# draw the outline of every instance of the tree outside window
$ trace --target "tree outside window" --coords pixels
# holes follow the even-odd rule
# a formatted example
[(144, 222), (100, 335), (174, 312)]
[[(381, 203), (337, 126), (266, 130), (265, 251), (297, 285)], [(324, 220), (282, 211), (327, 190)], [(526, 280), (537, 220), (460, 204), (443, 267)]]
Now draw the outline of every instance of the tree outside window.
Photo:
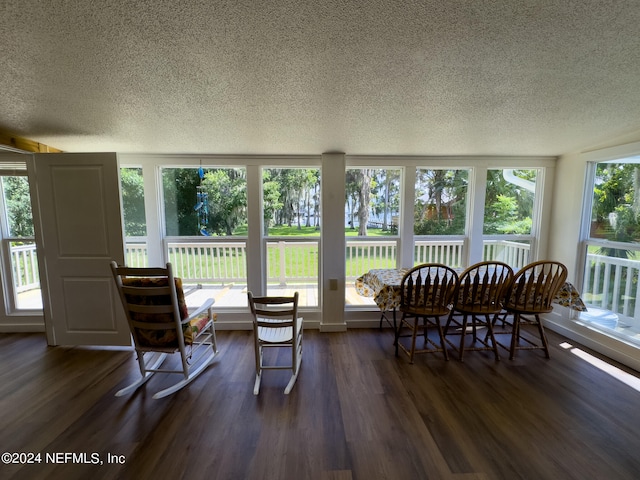
[(381, 235), (396, 235), (397, 231), (400, 199), (400, 169), (374, 169), (365, 168), (361, 169), (347, 169), (345, 180), (346, 197), (345, 202), (345, 221), (347, 232), (358, 236)]
[(225, 236), (246, 235), (247, 227), (246, 200), (246, 170), (238, 168), (167, 168), (162, 170), (166, 232), (167, 236)]
[[(592, 208), (590, 237), (620, 242), (640, 243), (640, 165), (633, 163), (599, 163), (596, 167)], [(605, 253), (611, 256), (629, 256), (631, 252), (618, 249), (611, 249)]]
[(535, 186), (537, 170), (511, 169), (489, 170), (487, 176), (484, 223), (483, 233), (488, 235), (495, 234), (518, 234), (527, 235), (531, 233), (533, 212), (535, 196)]
[(442, 170), (418, 169), (416, 173), (416, 184), (414, 214), (414, 234), (419, 235), (463, 235), (465, 231), (468, 184), (468, 170)]

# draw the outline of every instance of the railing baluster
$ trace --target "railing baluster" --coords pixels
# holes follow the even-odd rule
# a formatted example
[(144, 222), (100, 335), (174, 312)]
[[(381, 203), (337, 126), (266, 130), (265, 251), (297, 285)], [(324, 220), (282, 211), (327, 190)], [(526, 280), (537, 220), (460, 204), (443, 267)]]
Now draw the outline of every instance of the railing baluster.
[(614, 293), (619, 292), (620, 290), (621, 275), (624, 267), (621, 265), (615, 265), (615, 272), (614, 285), (613, 290), (614, 294), (612, 296), (612, 302), (611, 311), (617, 312), (619, 307), (619, 296)]
[(595, 260), (591, 259), (587, 254), (587, 259), (585, 263), (586, 264), (585, 271), (585, 276), (583, 284), (583, 296), (588, 294), (593, 296), (594, 292), (593, 286), (591, 283), (591, 264), (595, 265)]
[[(630, 266), (629, 266), (626, 270), (626, 278), (624, 292), (623, 305), (622, 314), (629, 317), (631, 291), (631, 287), (633, 283), (633, 279), (634, 271), (639, 271)], [(637, 306), (640, 302), (636, 302)]]

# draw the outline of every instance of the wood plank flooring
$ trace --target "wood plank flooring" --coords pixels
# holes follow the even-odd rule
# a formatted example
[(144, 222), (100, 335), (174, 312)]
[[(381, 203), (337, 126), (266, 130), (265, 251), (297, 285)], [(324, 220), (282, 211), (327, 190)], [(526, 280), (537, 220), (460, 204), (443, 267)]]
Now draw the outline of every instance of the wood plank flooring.
[[(516, 360), (495, 361), (491, 352), (468, 352), (462, 364), (453, 352), (449, 363), (439, 355), (418, 355), (413, 366), (402, 356), (395, 358), (390, 329), (354, 329), (342, 334), (305, 331), (304, 355), (299, 379), (290, 396), (282, 394), (289, 377), (286, 371), (265, 372), (259, 397), (253, 396), (254, 364), (251, 334), (247, 331), (219, 331), (220, 353), (210, 368), (185, 389), (165, 399), (153, 400), (151, 395), (176, 379), (157, 376), (133, 395), (117, 398), (113, 394), (139, 375), (133, 353), (114, 349), (49, 347), (40, 334), (0, 334), (0, 452), (31, 452), (43, 455), (41, 464), (0, 464), (0, 478), (7, 479), (269, 479), (459, 479), (463, 480), (514, 479), (640, 479), (640, 393), (575, 355), (576, 349), (559, 347), (565, 339), (549, 331), (552, 360), (544, 359), (541, 351), (519, 352)], [(87, 463), (97, 459), (104, 464), (78, 463), (79, 458), (58, 457), (58, 463), (49, 462), (44, 455), (54, 453), (87, 454)], [(108, 454), (122, 456), (123, 464), (108, 462)]]

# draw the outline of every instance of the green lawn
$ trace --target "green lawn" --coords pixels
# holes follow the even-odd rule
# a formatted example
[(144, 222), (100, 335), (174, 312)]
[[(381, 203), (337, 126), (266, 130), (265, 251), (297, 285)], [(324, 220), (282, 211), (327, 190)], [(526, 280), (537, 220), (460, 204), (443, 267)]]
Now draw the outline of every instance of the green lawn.
[[(301, 227), (299, 230), (297, 226), (287, 227), (289, 226), (277, 226), (268, 228), (268, 235), (276, 237), (283, 236), (320, 236), (320, 230), (315, 227)], [(390, 232), (379, 229), (367, 229), (367, 236), (373, 237), (390, 236)], [(244, 225), (235, 229), (234, 235), (241, 236), (247, 236), (247, 226)], [(345, 235), (350, 237), (357, 236), (359, 230), (351, 228), (345, 228)]]

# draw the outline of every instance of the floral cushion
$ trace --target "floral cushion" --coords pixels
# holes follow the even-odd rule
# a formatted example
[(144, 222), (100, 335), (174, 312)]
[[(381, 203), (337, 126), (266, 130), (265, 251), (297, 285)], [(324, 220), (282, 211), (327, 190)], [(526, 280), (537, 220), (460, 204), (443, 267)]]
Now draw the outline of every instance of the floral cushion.
[[(177, 333), (175, 329), (168, 329), (164, 330), (135, 328), (138, 342), (143, 347), (161, 347), (178, 348)], [(185, 344), (191, 344), (209, 321), (209, 315), (207, 311), (183, 325), (183, 331)], [(171, 295), (148, 296), (134, 295), (126, 295), (128, 303), (142, 305), (171, 305)], [(141, 287), (166, 286), (168, 281), (166, 277), (133, 278), (123, 278), (123, 285), (128, 286)], [(169, 313), (161, 314), (150, 314), (130, 311), (131, 319), (139, 322), (168, 323), (174, 322), (173, 315)], [(176, 289), (180, 319), (185, 320), (189, 315), (180, 278), (174, 278)]]
[[(190, 321), (189, 324), (183, 326), (185, 344), (192, 344), (197, 337), (200, 332), (204, 329), (206, 325), (209, 320), (209, 316), (208, 311), (199, 315)], [(213, 321), (217, 321), (217, 314), (213, 313)]]

